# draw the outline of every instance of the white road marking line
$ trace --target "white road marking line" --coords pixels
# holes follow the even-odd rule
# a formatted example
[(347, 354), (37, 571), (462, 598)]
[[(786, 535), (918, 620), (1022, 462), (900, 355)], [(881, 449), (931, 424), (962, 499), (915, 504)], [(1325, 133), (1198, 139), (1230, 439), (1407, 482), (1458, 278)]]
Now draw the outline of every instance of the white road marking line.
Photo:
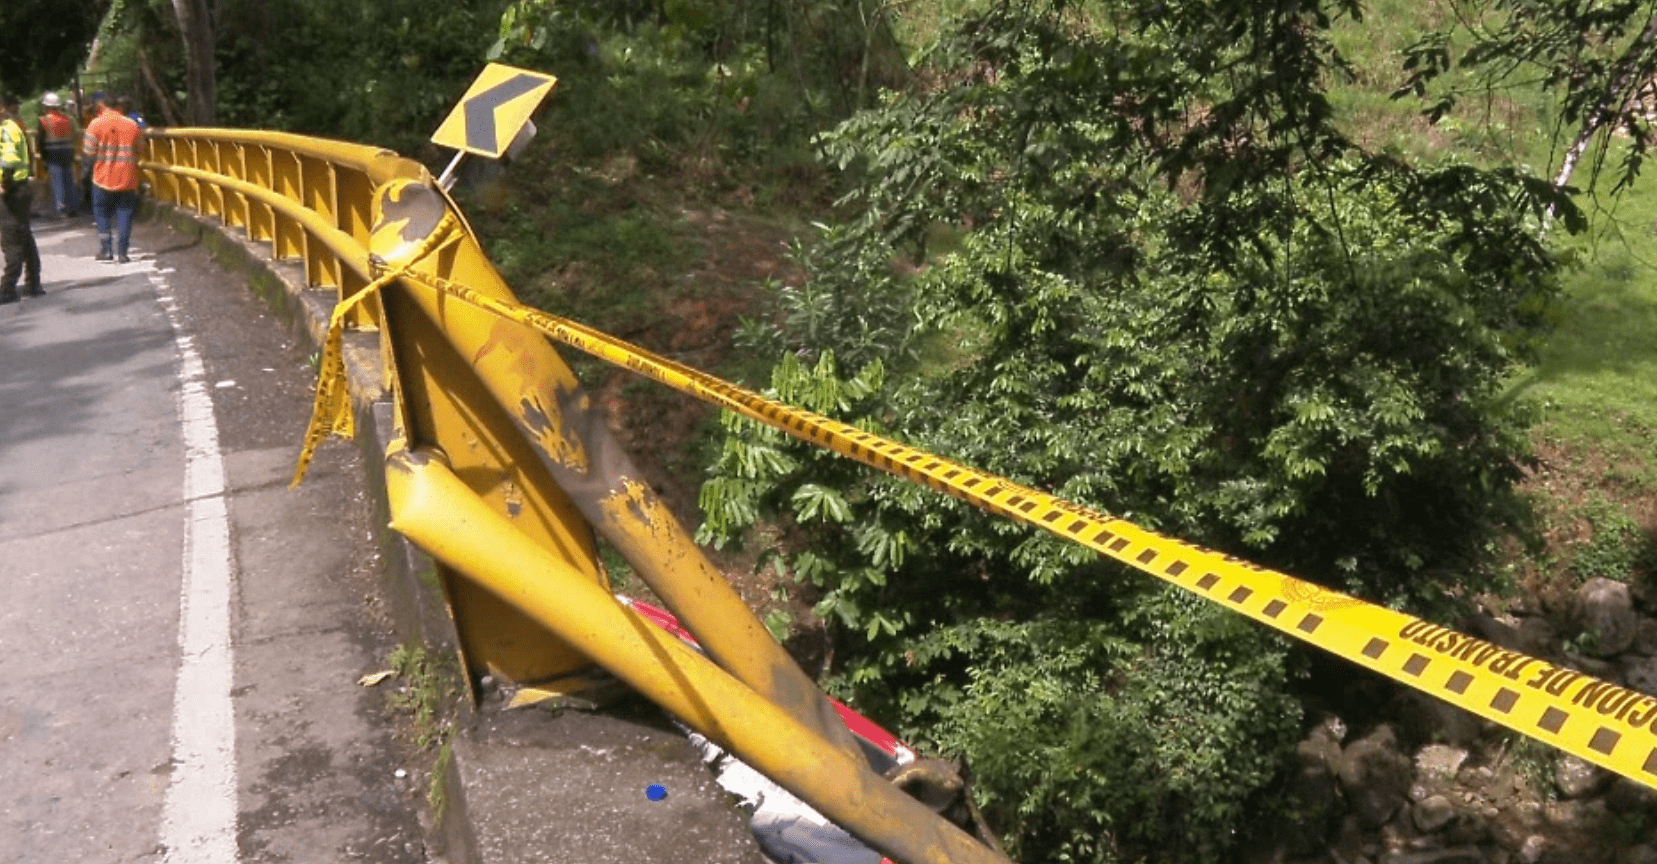
[(176, 300), (162, 275), (149, 276), (173, 329), (180, 356), (180, 411), (186, 459), (184, 490), (186, 506), (180, 628), (181, 663), (175, 690), (173, 740), (173, 773), (164, 799), (160, 840), (165, 850), (163, 864), (231, 864), (237, 860), (236, 821), (238, 811), (234, 745), (233, 658), (230, 628), (233, 576), (223, 464), (204, 366), (192, 338), (184, 334)]

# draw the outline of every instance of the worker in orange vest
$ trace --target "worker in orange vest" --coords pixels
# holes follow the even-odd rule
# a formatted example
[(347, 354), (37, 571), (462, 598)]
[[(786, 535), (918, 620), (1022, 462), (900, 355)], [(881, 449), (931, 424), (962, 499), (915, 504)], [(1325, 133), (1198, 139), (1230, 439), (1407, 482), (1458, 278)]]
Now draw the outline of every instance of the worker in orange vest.
[(92, 165), (92, 207), (100, 244), (96, 260), (127, 263), (132, 222), (138, 203), (139, 172), (138, 160), (142, 134), (136, 122), (126, 115), (133, 109), (130, 97), (120, 96), (115, 99), (112, 107), (106, 105), (99, 115), (86, 128), (83, 143), (84, 156)]
[(44, 111), (37, 120), (37, 136), (42, 158), (46, 165), (55, 202), (55, 212), (60, 219), (76, 215), (79, 198), (74, 176), (74, 167), (77, 139), (74, 121), (61, 110), (62, 104), (58, 94), (49, 91), (41, 100)]

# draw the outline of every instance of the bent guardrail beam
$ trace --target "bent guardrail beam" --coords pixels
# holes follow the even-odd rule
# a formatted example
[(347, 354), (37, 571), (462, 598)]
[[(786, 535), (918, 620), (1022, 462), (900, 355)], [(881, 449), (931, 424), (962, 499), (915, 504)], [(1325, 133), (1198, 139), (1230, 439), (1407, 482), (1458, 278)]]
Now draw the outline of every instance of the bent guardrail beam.
[(387, 484), (392, 507), (392, 527), (473, 580), (572, 641), (578, 648), (679, 719), (801, 797), (826, 816), (892, 859), (910, 864), (1004, 864), (1006, 860), (873, 772), (863, 757), (832, 746), (788, 714), (669, 633), (648, 622), (516, 529), (510, 521), (482, 504), (436, 453), (395, 449), (388, 455)]
[[(784, 771), (787, 753), (813, 752), (834, 763), (832, 772), (791, 768), (777, 782), (829, 814), (853, 810), (842, 798), (883, 802), (881, 813), (845, 823), (875, 848), (899, 850), (900, 861), (992, 861), (955, 848), (962, 843), (985, 848), (875, 775), (829, 701), (773, 639), (651, 490), (582, 393), (573, 374), (546, 339), (529, 327), (454, 302), (413, 276), (459, 281), (489, 297), (514, 300), (458, 211), (419, 165), (379, 150), (270, 133), (245, 134), (214, 130), (164, 130), (149, 140), (144, 167), (159, 198), (217, 217), (271, 244), (273, 258), (303, 258), (309, 284), (336, 289), (336, 321), (377, 327), (400, 430), (413, 448), (443, 454), (454, 482), (444, 484), (450, 509), (493, 513), (558, 564), (559, 577), (530, 598), (490, 590), (475, 577), (478, 565), (435, 554), (471, 682), (488, 671), (525, 685), (577, 672), (595, 660), (628, 682), (647, 672), (612, 666), (590, 653), (586, 631), (549, 629), (541, 608), (559, 601), (573, 572), (617, 609), (596, 551), (594, 528), (608, 540), (696, 637), (713, 661), (745, 689), (743, 704), (766, 704), (762, 716), (705, 730), (705, 716), (680, 717), (738, 753), (753, 754), (762, 770)], [(792, 739), (767, 751), (749, 740), (781, 715)], [(318, 393), (337, 392), (342, 382), (326, 380), (339, 355), (331, 332)], [(625, 662), (653, 664), (660, 658), (634, 653)], [(480, 559), (494, 554), (488, 545), (471, 547)], [(690, 706), (663, 702), (676, 715)]]
[[(243, 229), (252, 241), (268, 243), (273, 260), (300, 260), (307, 285), (333, 290), (336, 309), (353, 302), (343, 322), (361, 329), (377, 329), (380, 318), (379, 297), (358, 297), (374, 278), (368, 248), (374, 225), (374, 194), (381, 186), (396, 181), (431, 180), (423, 166), (382, 149), (269, 132), (240, 132), (212, 129), (165, 129), (146, 135), (143, 168), (156, 198), (223, 220), (227, 226)], [(447, 595), (469, 686), (486, 668), (518, 681), (552, 677), (586, 666), (587, 661), (556, 637), (491, 597), (468, 603), (474, 590), (439, 567), (435, 575)], [(542, 540), (559, 548), (596, 580), (601, 578), (591, 535), (573, 508), (554, 489), (528, 502), (541, 517), (536, 527)]]
[[(489, 451), (476, 469), (494, 480), (478, 492), (496, 496), (501, 511), (537, 522), (542, 540), (562, 550), (597, 580), (604, 579), (593, 544), (591, 527), (595, 525), (718, 661), (751, 686), (784, 704), (820, 735), (852, 754), (858, 750), (826, 699), (775, 642), (653, 493), (603, 424), (579, 407), (585, 403), (573, 374), (541, 337), (505, 322), (474, 319), (464, 323), (440, 322), (437, 329), (461, 358), (429, 345), (402, 351), (413, 387), (440, 373), (451, 384), (417, 403), (426, 416), (403, 419), (447, 447), (446, 452)], [(271, 241), (273, 258), (302, 258), (310, 284), (337, 288), (339, 303), (355, 302), (347, 321), (364, 327), (380, 323), (382, 298), (356, 298), (374, 279), (370, 253), (394, 264), (450, 213), (462, 227), (434, 257), (411, 264), (424, 271), (460, 280), (500, 297), (512, 296), (450, 200), (436, 189), (424, 167), (382, 149), (269, 132), (163, 129), (146, 141), (156, 195), (246, 229), (251, 239)], [(586, 665), (508, 609), (445, 577), (464, 653), (482, 667), (521, 683), (553, 679)], [(452, 400), (475, 383), (494, 395), (504, 415)], [(509, 452), (514, 429), (536, 450), (534, 461)], [(536, 460), (555, 475), (552, 481), (525, 471)], [(388, 360), (404, 340), (395, 335), (383, 341)], [(410, 325), (410, 340), (429, 342), (427, 330)], [(441, 321), (443, 312), (431, 307), (421, 311), (428, 321)]]
[[(385, 301), (400, 310), (388, 341), (402, 358), (415, 348), (397, 326), (413, 318), (400, 313), (404, 309), (420, 316), (421, 324), (409, 334), (441, 333), (446, 347), (469, 361), (477, 385), (486, 390), (550, 477), (586, 521), (611, 543), (726, 671), (782, 706), (819, 736), (851, 755), (861, 752), (824, 695), (783, 650), (649, 486), (548, 341), (531, 328), (448, 299), (416, 279), (403, 279)], [(469, 231), (457, 231), (440, 255), (414, 260), (406, 258), (456, 208), (433, 187), (407, 181), (386, 186), (377, 205), (382, 227), (371, 243), (387, 267), (406, 267), (410, 275), (452, 279), (487, 297), (516, 300)], [(403, 400), (414, 412), (447, 396), (429, 393), (423, 400)], [(441, 424), (410, 418), (411, 428), (438, 430)], [(419, 354), (425, 359), (442, 355), (429, 346)], [(454, 457), (454, 441), (444, 450)]]

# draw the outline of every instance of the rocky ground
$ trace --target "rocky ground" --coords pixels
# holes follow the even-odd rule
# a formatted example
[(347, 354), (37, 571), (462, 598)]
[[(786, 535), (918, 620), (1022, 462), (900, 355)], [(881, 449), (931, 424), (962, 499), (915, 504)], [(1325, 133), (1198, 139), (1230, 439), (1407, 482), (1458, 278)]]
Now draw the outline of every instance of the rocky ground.
[[(1657, 864), (1657, 791), (1530, 740), (1464, 711), (1365, 676), (1315, 710), (1315, 724), (1297, 747), (1299, 769), (1292, 792), (1301, 818), (1255, 855), (1258, 862), (1330, 862), (1340, 864)], [(1479, 614), (1464, 628), (1497, 645), (1549, 660), (1637, 690), (1657, 695), (1657, 596), (1609, 579), (1591, 579), (1551, 609), (1514, 607), (1497, 614)], [(1594, 633), (1595, 639), (1563, 639), (1561, 634)]]

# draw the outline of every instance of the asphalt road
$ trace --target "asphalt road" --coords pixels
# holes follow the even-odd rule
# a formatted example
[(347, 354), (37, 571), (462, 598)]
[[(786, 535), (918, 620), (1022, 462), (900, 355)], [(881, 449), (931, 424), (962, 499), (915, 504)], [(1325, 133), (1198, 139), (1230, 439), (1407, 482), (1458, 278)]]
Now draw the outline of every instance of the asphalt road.
[(312, 372), (305, 349), (198, 246), (158, 224), (139, 224), (130, 265), (93, 262), (96, 239), (89, 221), (36, 223), (47, 297), (0, 306), (0, 775), (0, 863), (426, 861), (418, 817), (425, 791), (397, 773), (404, 754), (382, 691), (358, 686), (359, 677), (386, 667), (393, 640), (382, 610), (369, 507), (354, 447), (324, 446), (302, 488), (286, 488), (309, 409)]

